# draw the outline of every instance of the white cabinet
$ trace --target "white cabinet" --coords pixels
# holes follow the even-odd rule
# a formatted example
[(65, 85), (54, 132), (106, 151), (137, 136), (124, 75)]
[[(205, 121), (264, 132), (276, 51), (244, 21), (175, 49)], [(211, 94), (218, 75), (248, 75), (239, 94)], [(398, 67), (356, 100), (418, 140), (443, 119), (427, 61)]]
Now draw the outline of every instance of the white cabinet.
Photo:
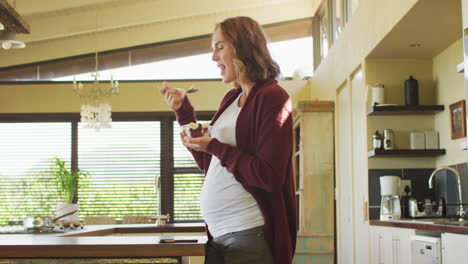
[(370, 231), (371, 241), (370, 245), (371, 249), (371, 264), (411, 264), (411, 247), (410, 236), (415, 233), (413, 229), (409, 229), (377, 226), (371, 226)]
[(468, 259), (468, 235), (461, 235), (457, 234), (443, 233), (441, 237), (442, 239), (442, 264), (456, 264), (465, 263)]

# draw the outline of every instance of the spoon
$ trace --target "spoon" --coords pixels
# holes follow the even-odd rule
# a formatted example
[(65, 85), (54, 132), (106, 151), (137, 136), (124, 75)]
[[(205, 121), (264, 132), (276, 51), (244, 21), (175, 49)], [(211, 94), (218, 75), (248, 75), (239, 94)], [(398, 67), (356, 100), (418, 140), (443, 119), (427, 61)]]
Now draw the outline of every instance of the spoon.
[(196, 85), (192, 85), (186, 90), (185, 90), (181, 88), (178, 89), (182, 89), (180, 90), (184, 91), (184, 93), (194, 93), (198, 91), (199, 89), (194, 86)]

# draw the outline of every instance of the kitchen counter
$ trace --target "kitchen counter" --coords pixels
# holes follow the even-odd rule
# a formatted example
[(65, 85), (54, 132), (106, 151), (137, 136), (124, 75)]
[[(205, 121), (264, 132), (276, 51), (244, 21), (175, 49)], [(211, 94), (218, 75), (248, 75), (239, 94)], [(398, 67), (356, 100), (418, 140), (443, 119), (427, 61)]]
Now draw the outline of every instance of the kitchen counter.
[(444, 220), (440, 219), (403, 219), (401, 220), (391, 220), (387, 221), (377, 220), (370, 220), (370, 225), (381, 226), (395, 227), (402, 228), (406, 228), (419, 230), (436, 232), (445, 233), (464, 234), (468, 234), (468, 225), (466, 220), (464, 224), (458, 225), (452, 222), (449, 224), (444, 223)]
[[(0, 258), (36, 258), (51, 257), (55, 258), (120, 257), (164, 257), (187, 256), (203, 256), (206, 239), (204, 224), (169, 224), (158, 227), (150, 224), (138, 224), (134, 225), (93, 225), (85, 226), (83, 230), (74, 230), (63, 233), (13, 234), (0, 235)], [(197, 242), (187, 242), (159, 243), (162, 238), (166, 239), (173, 238), (179, 240), (197, 240)]]

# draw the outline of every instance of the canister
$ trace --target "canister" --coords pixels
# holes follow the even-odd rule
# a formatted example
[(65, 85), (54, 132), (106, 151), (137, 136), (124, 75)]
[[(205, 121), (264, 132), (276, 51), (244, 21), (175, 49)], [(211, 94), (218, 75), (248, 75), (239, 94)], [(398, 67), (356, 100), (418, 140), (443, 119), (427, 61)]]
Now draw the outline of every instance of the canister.
[(425, 148), (428, 149), (439, 149), (439, 136), (437, 131), (426, 131), (425, 133), (424, 131), (425, 137)]
[(375, 84), (372, 88), (372, 105), (380, 104), (384, 104), (385, 102), (385, 96), (384, 85), (382, 84)]
[(385, 151), (386, 150), (390, 150), (394, 148), (394, 137), (393, 130), (389, 129), (385, 129), (384, 132), (384, 138), (383, 143)]
[(414, 132), (410, 132), (410, 149), (425, 149), (425, 134), (424, 132), (420, 132), (416, 131)]
[(382, 138), (378, 131), (378, 129), (373, 136), (373, 149), (380, 149), (382, 146)]
[(418, 105), (419, 103), (418, 86), (418, 82), (416, 79), (415, 80), (411, 74), (409, 79), (405, 81), (405, 101), (406, 105)]

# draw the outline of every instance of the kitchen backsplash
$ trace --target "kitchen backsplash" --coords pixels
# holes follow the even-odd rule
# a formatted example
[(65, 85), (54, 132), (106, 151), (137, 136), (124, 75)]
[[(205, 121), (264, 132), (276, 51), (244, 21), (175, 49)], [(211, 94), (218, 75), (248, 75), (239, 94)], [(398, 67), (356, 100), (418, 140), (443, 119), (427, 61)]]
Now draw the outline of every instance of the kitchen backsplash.
[[(429, 198), (433, 201), (438, 201), (441, 196), (446, 200), (447, 206), (447, 215), (455, 215), (458, 207), (458, 193), (456, 179), (454, 175), (446, 175), (449, 174), (454, 174), (450, 171), (444, 170), (438, 172), (435, 178), (435, 189), (429, 189), (428, 184), (428, 179), (435, 168), (426, 168), (410, 169), (406, 168), (404, 169), (371, 169), (368, 171), (369, 197), (369, 215), (370, 219), (380, 219), (380, 205), (381, 201), (379, 177), (382, 176), (389, 175), (400, 176), (402, 180), (411, 180), (411, 196), (415, 197), (418, 201), (424, 201), (425, 198)], [(450, 166), (455, 168), (459, 171), (461, 178), (462, 191), (464, 204), (468, 205), (468, 182), (467, 167), (468, 163), (463, 163)]]

